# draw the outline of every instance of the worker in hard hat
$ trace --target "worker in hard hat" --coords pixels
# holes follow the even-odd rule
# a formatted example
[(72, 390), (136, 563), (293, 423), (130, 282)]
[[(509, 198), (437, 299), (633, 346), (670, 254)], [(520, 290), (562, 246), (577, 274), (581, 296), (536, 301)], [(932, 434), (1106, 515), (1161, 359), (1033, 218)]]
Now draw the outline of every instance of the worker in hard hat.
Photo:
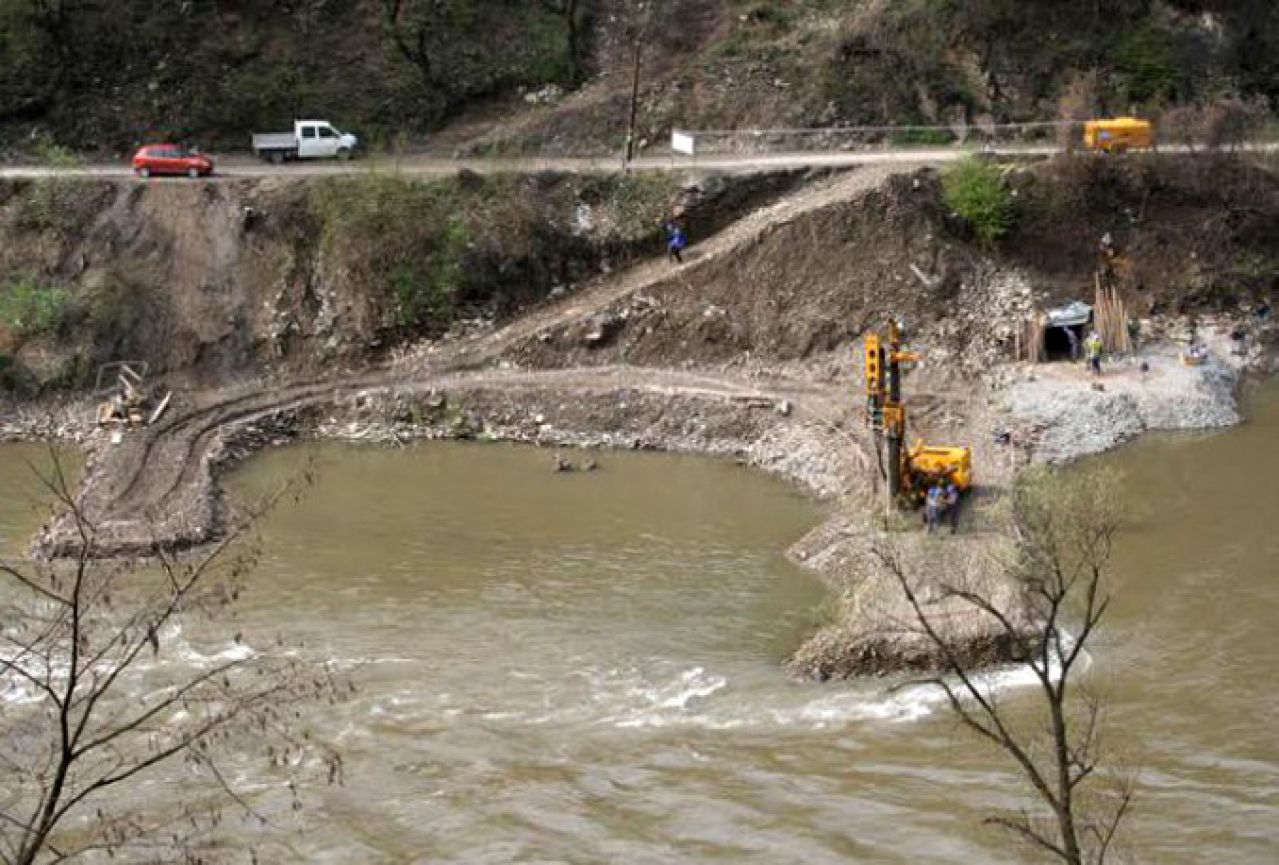
[(1103, 345), (1100, 337), (1094, 329), (1089, 335), (1085, 341), (1085, 349), (1089, 366), (1093, 374), (1097, 376), (1101, 376), (1101, 360)]

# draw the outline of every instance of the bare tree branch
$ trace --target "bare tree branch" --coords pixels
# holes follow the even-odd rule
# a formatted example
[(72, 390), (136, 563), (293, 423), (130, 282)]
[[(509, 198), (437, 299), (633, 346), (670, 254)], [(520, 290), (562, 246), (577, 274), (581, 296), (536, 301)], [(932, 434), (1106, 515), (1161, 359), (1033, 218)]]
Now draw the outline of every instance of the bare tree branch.
[(935, 652), (942, 674), (925, 681), (941, 690), (952, 713), (963, 725), (1010, 756), (1026, 782), (1051, 813), (1051, 820), (1034, 818), (1024, 811), (1017, 817), (994, 815), (986, 822), (1004, 828), (1030, 846), (1069, 865), (1102, 865), (1130, 806), (1133, 787), (1124, 788), (1113, 811), (1101, 818), (1097, 798), (1080, 795), (1099, 777), (1098, 739), (1103, 707), (1093, 695), (1076, 687), (1077, 662), (1108, 612), (1110, 600), (1105, 588), (1118, 517), (1114, 506), (1114, 480), (1096, 474), (1032, 473), (1013, 490), (1011, 532), (1014, 555), (998, 564), (993, 584), (1023, 590), (1020, 596), (1029, 606), (1031, 621), (1022, 626), (1023, 611), (1010, 612), (1001, 593), (942, 579), (930, 581), (942, 588), (942, 602), (959, 602), (992, 622), (1035, 676), (1046, 743), (1011, 723), (1013, 717), (1000, 704), (995, 693), (981, 685), (977, 670), (941, 624), (943, 615), (922, 600), (917, 587), (921, 582), (884, 538), (872, 547), (873, 558), (901, 591), (920, 631)]
[[(24, 700), (0, 716), (0, 765), (5, 771), (5, 801), (0, 804), (0, 865), (70, 860), (94, 852), (147, 851), (148, 859), (196, 861), (196, 840), (217, 825), (220, 811), (229, 804), (258, 819), (263, 817), (222, 772), (216, 757), (219, 748), (242, 748), (276, 740), (290, 754), (314, 748), (292, 732), (293, 714), (282, 709), (314, 699), (336, 699), (343, 692), (326, 666), (269, 658), (257, 652), (192, 670), (166, 657), (163, 631), (197, 615), (212, 621), (237, 597), (239, 580), (255, 560), (243, 537), (262, 515), (293, 490), (292, 484), (249, 510), (226, 537), (200, 554), (182, 560), (159, 549), (148, 570), (139, 559), (110, 564), (94, 561), (96, 530), (73, 495), (56, 453), (51, 470), (39, 477), (81, 534), (82, 542), (72, 563), (30, 568), (7, 562), (0, 571), (17, 589), (0, 628), (0, 688), (22, 687)], [(152, 802), (153, 813), (139, 811), (125, 791), (141, 773), (155, 770), (183, 755), (199, 769), (208, 806)], [(294, 775), (314, 768), (274, 763), (273, 768)], [(322, 755), (332, 777), (339, 758), (330, 752)], [(69, 825), (71, 846), (52, 842)], [(155, 686), (151, 670), (160, 669), (167, 684)]]

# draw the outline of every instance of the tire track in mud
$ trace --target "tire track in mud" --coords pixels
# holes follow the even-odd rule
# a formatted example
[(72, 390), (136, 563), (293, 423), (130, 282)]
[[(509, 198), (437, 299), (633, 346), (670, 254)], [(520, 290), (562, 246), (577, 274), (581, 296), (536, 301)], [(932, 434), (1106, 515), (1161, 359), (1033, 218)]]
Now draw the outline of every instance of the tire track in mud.
[[(915, 170), (924, 163), (870, 166), (839, 174), (793, 192), (749, 214), (692, 248), (692, 260), (674, 269), (664, 261), (650, 261), (589, 286), (571, 296), (532, 311), (497, 330), (344, 378), (308, 380), (276, 387), (266, 384), (198, 394), (195, 405), (125, 442), (100, 451), (77, 496), (90, 519), (113, 530), (103, 544), (102, 556), (148, 548), (152, 540), (171, 546), (187, 545), (156, 522), (163, 514), (169, 527), (192, 528), (178, 513), (184, 509), (207, 509), (206, 521), (214, 519), (207, 459), (219, 436), (236, 427), (278, 413), (340, 401), (346, 395), (368, 390), (411, 393), (426, 390), (484, 386), (514, 389), (552, 386), (565, 391), (632, 388), (690, 397), (788, 400), (795, 404), (820, 398), (813, 382), (791, 382), (766, 390), (745, 380), (656, 368), (593, 367), (535, 371), (486, 371), (484, 367), (544, 331), (588, 319), (628, 296), (675, 281), (693, 289), (698, 271), (750, 243), (771, 227), (853, 198), (880, 185), (892, 175)], [(36, 542), (37, 551), (52, 555), (74, 555), (76, 541), (68, 519), (55, 520)], [(197, 527), (194, 537), (213, 537)]]

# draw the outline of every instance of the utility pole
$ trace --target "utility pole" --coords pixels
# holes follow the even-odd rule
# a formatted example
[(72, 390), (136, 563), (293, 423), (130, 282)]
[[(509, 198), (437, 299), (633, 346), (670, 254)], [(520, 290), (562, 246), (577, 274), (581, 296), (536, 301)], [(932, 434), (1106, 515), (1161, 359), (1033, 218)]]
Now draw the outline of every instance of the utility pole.
[(623, 163), (624, 170), (628, 168), (634, 154), (637, 115), (643, 41), (642, 31), (637, 31), (634, 45), (632, 79), (628, 122)]
[(636, 141), (636, 129), (643, 49), (644, 42), (647, 37), (647, 32), (652, 3), (647, 0), (636, 0), (634, 4), (633, 33), (634, 43), (633, 48), (631, 89), (627, 129), (623, 160), (623, 170), (627, 170), (634, 156)]

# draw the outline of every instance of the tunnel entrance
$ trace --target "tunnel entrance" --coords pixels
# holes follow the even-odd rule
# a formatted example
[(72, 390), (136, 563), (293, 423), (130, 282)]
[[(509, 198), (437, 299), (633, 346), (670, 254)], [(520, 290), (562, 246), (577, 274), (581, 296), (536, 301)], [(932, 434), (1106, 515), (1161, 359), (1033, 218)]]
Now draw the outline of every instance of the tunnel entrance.
[(1085, 327), (1082, 323), (1078, 325), (1050, 326), (1045, 327), (1043, 346), (1044, 350), (1044, 360), (1048, 362), (1065, 361), (1078, 361), (1082, 356), (1082, 347), (1085, 334)]
[(1073, 301), (1065, 305), (1045, 310), (1040, 319), (1042, 326), (1040, 360), (1048, 362), (1063, 361), (1067, 362), (1079, 360), (1082, 356), (1084, 339), (1089, 325), (1093, 318), (1093, 307), (1081, 301)]

